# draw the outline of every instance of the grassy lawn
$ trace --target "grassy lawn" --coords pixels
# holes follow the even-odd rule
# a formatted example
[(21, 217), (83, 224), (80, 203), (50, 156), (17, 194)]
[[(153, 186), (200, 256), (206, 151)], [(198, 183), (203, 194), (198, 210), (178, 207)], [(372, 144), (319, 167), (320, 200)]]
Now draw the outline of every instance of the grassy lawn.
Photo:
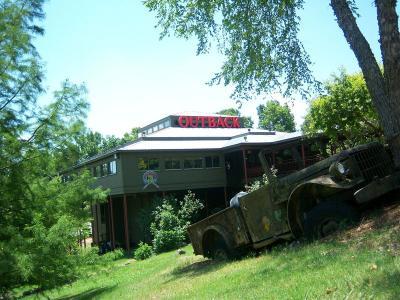
[(236, 261), (226, 262), (216, 262), (193, 255), (191, 246), (184, 247), (186, 254), (179, 255), (174, 251), (156, 256), (144, 261), (138, 261), (123, 259), (113, 262), (110, 266), (59, 290), (48, 291), (45, 295), (53, 299), (170, 299), (317, 299), (321, 298), (332, 299), (398, 299), (400, 293), (400, 209), (397, 208), (371, 219), (364, 220), (359, 226), (329, 239), (308, 244), (280, 245), (262, 253), (256, 257), (249, 256)]

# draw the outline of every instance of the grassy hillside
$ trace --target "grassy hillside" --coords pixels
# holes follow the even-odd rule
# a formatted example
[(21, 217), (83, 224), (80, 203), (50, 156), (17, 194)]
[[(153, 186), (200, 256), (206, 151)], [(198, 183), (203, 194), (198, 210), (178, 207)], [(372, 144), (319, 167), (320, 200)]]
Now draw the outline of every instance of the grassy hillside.
[(364, 219), (358, 227), (343, 232), (332, 238), (308, 244), (304, 243), (277, 246), (254, 257), (250, 256), (234, 262), (215, 262), (193, 255), (190, 245), (185, 248), (187, 254), (179, 255), (175, 251), (156, 256), (144, 261), (137, 261), (126, 259), (120, 260), (86, 278), (57, 290), (47, 292), (46, 297), (62, 299), (172, 299), (292, 299), (398, 299), (400, 295), (400, 206), (394, 205)]

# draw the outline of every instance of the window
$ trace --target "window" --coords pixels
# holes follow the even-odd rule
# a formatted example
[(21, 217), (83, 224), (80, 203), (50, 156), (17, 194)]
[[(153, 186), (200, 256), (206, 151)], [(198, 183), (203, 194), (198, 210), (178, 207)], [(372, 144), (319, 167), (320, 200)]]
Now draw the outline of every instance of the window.
[(181, 169), (181, 165), (180, 160), (172, 159), (168, 160), (165, 160), (165, 169), (169, 170), (176, 169)]
[(103, 176), (107, 176), (108, 174), (108, 163), (103, 163), (101, 166), (101, 175)]
[(153, 132), (159, 131), (158, 130), (158, 126), (156, 125), (154, 126), (153, 127)]
[(159, 160), (154, 158), (149, 159), (145, 158), (139, 158), (138, 161), (138, 165), (137, 165), (139, 170), (159, 170)]
[(93, 173), (97, 174), (94, 176), (99, 177), (101, 177), (101, 167), (102, 166), (99, 165), (95, 166), (95, 172)]
[(116, 166), (116, 162), (115, 160), (110, 162), (109, 163), (109, 173), (110, 175), (118, 173), (117, 172)]
[(185, 159), (184, 162), (184, 168), (187, 169), (193, 169), (200, 168), (204, 167), (202, 165), (203, 159), (201, 158), (195, 158), (193, 159)]
[(100, 204), (100, 209), (101, 223), (104, 224), (106, 223), (106, 214), (107, 208), (106, 204)]
[(164, 122), (164, 127), (166, 128), (171, 126), (171, 124), (170, 120), (168, 120)]
[(164, 128), (164, 123), (161, 123), (158, 125), (160, 130)]
[(205, 157), (205, 164), (206, 168), (215, 168), (220, 167), (220, 165), (219, 156), (209, 156)]

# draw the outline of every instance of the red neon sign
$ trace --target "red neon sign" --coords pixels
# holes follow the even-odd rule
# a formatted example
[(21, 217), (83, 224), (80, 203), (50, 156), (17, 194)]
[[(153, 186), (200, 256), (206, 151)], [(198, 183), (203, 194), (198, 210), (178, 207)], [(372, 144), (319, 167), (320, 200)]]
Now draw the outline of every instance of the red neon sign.
[(180, 116), (178, 119), (178, 123), (180, 127), (185, 128), (196, 128), (200, 127), (205, 128), (240, 128), (239, 117), (230, 116), (226, 117), (201, 116)]

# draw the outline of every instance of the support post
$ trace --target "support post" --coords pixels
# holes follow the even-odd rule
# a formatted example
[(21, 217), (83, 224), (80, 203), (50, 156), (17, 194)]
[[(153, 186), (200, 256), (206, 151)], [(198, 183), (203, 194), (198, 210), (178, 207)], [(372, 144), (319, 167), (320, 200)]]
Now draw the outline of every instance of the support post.
[(306, 167), (306, 163), (305, 152), (304, 145), (302, 142), (301, 146), (302, 158), (303, 162), (303, 166)]
[(125, 239), (125, 243), (126, 249), (129, 253), (130, 250), (130, 247), (129, 232), (127, 209), (127, 197), (125, 193), (123, 196), (123, 201), (124, 219)]
[(101, 204), (95, 204), (95, 210), (96, 224), (97, 230), (96, 228), (97, 240), (97, 245), (100, 245), (100, 234), (99, 217), (99, 212), (101, 215)]
[(247, 168), (246, 158), (245, 149), (242, 149), (243, 161), (244, 171), (245, 181), (245, 185), (248, 185), (248, 181)]
[(208, 193), (206, 189), (205, 192), (205, 208), (207, 217), (209, 215), (208, 200)]
[(273, 168), (277, 169), (276, 168), (276, 162), (275, 153), (273, 150), (272, 155), (272, 162)]
[(109, 201), (110, 207), (110, 211), (111, 229), (111, 243), (112, 249), (115, 249), (115, 228), (114, 223), (113, 208), (113, 204), (111, 195), (110, 194)]
[(225, 207), (228, 207), (229, 206), (227, 196), (227, 189), (225, 185), (224, 188), (224, 195), (225, 203)]

